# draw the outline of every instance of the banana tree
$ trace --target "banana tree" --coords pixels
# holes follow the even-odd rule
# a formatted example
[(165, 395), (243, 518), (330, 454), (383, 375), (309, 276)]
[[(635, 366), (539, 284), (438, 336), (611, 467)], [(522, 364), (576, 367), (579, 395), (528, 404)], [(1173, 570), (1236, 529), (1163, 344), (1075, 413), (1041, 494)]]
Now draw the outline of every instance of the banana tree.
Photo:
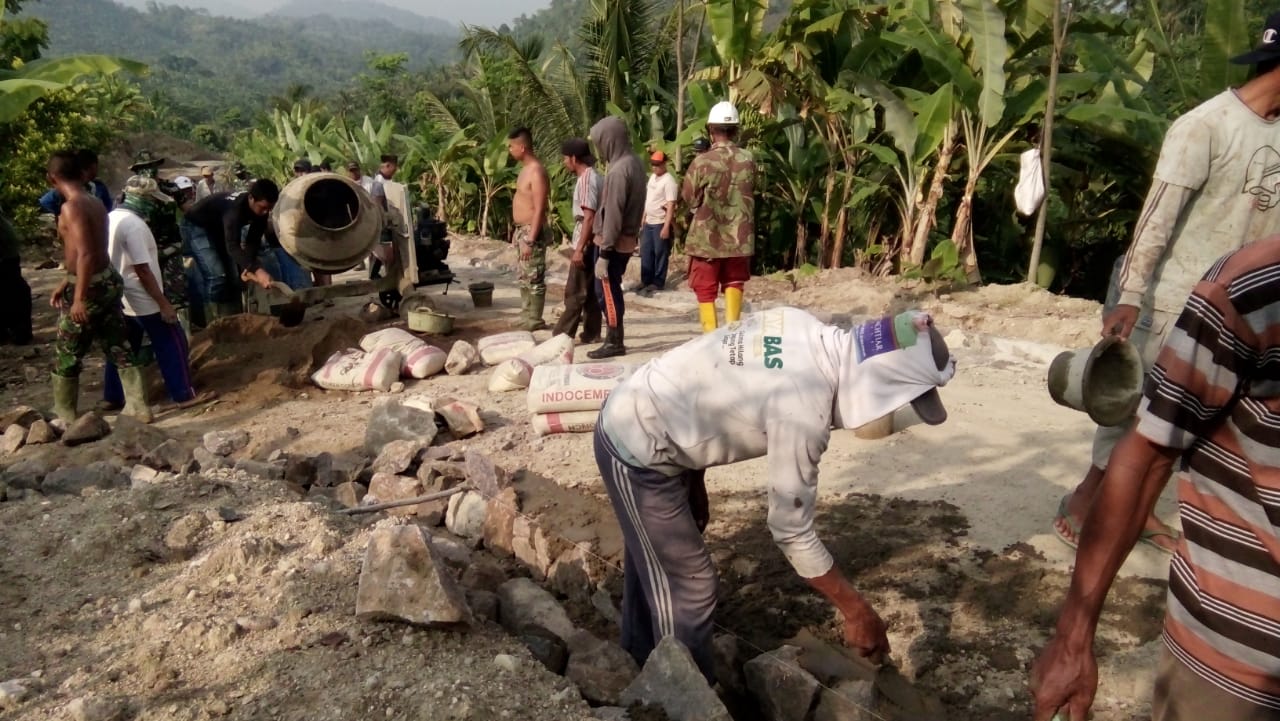
[[(67, 88), (81, 78), (97, 75), (110, 75), (124, 71), (139, 75), (146, 75), (147, 65), (126, 59), (103, 55), (81, 55), (57, 58), (44, 58), (25, 63), (19, 61), (15, 67), (0, 69), (0, 123), (14, 121), (35, 101), (51, 93)], [(0, 9), (0, 26), (3, 26), (3, 13)]]
[(396, 136), (401, 144), (409, 150), (404, 161), (405, 168), (424, 167), (420, 177), (424, 194), (430, 189), (434, 191), (436, 198), (436, 217), (447, 218), (455, 207), (452, 201), (455, 194), (459, 193), (465, 170), (463, 161), (476, 146), (475, 142), (466, 136), (465, 131), (458, 131), (443, 142), (431, 145), (422, 142), (419, 138), (407, 136)]
[(720, 81), (726, 87), (730, 101), (737, 103), (739, 91), (737, 87), (752, 68), (753, 60), (765, 40), (764, 21), (769, 5), (768, 0), (706, 0), (707, 26), (711, 35), (713, 47), (719, 59), (719, 66), (710, 68), (702, 75), (703, 79)]
[(829, 156), (826, 148), (815, 138), (809, 138), (803, 125), (793, 109), (788, 107), (782, 110), (783, 134), (786, 143), (780, 148), (776, 145), (769, 146), (769, 161), (775, 171), (772, 175), (774, 180), (770, 188), (770, 195), (783, 203), (795, 220), (795, 243), (791, 262), (792, 268), (797, 268), (809, 261), (810, 252), (808, 234), (811, 206), (819, 181), (823, 176)]
[(491, 139), (482, 149), (481, 157), (476, 158), (474, 154), (467, 157), (465, 163), (479, 176), (482, 203), (479, 233), (482, 237), (489, 237), (490, 217), (494, 200), (502, 193), (510, 189), (516, 179), (516, 170), (509, 166), (509, 156), (504, 136), (500, 135)]

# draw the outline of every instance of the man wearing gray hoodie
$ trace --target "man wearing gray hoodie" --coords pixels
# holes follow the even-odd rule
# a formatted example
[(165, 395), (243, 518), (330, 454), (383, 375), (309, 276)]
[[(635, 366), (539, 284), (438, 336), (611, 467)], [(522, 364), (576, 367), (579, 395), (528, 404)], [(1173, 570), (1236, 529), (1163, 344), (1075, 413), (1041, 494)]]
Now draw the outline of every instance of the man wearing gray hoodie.
[(629, 260), (638, 246), (638, 239), (643, 217), (646, 194), (647, 171), (633, 150), (627, 127), (621, 119), (610, 115), (596, 123), (590, 131), (590, 139), (607, 165), (599, 208), (594, 221), (595, 242), (599, 249), (599, 256), (595, 264), (594, 274), (597, 280), (597, 296), (602, 299), (607, 324), (606, 339), (601, 347), (587, 354), (590, 359), (603, 359), (624, 355), (626, 351), (624, 344), (622, 278)]

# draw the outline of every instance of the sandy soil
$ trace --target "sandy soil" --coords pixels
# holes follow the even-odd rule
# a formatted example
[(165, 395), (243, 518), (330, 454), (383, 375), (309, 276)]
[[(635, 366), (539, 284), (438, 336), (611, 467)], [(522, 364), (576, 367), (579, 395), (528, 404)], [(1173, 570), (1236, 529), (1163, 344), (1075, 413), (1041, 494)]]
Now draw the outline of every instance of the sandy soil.
[[(283, 486), (229, 477), (213, 484), (183, 483), (146, 499), (131, 491), (0, 505), (0, 577), (20, 579), (0, 586), (0, 681), (41, 671), (51, 689), (15, 718), (54, 718), (59, 705), (87, 691), (131, 697), (148, 718), (350, 718), (359, 713), (388, 718), (577, 718), (586, 710), (556, 696), (565, 683), (530, 664), (515, 681), (496, 675), (494, 653), (518, 653), (517, 642), (493, 631), (462, 637), (358, 623), (351, 614), (365, 527), (296, 501)], [(951, 418), (932, 428), (901, 412), (903, 431), (875, 443), (836, 432), (821, 468), (820, 534), (889, 623), (895, 659), (906, 676), (943, 699), (953, 719), (1025, 718), (1027, 667), (1052, 625), (1073, 554), (1053, 537), (1050, 525), (1058, 500), (1086, 470), (1092, 427), (1084, 415), (1053, 404), (1043, 384), (1048, 362), (1059, 350), (1089, 345), (1097, 334), (1099, 306), (1018, 285), (946, 293), (921, 285), (909, 287), (840, 269), (797, 280), (783, 275), (753, 280), (746, 293), (752, 308), (794, 304), (832, 317), (859, 319), (917, 306), (934, 314), (959, 362), (959, 374), (943, 393)], [(239, 426), (252, 434), (251, 455), (356, 451), (376, 394), (331, 393), (311, 386), (305, 378), (329, 353), (374, 328), (352, 320), (364, 298), (310, 310), (302, 328), (284, 330), (265, 318), (224, 321), (192, 342), (196, 384), (222, 394), (217, 404), (160, 415), (156, 429), (191, 443), (208, 429)], [(803, 627), (836, 639), (836, 615), (791, 572), (764, 528), (764, 462), (756, 461), (708, 472), (714, 516), (707, 538), (722, 571), (723, 589), (717, 624), (757, 648), (771, 649)], [(411, 383), (405, 393), (454, 397), (480, 404), (488, 430), (461, 445), (490, 452), (507, 470), (520, 471), (524, 492), (566, 528), (592, 528), (610, 561), (620, 557), (587, 436), (535, 437), (527, 422), (524, 393), (490, 395), (485, 372)], [(1139, 546), (1111, 597), (1101, 630), (1102, 682), (1094, 717), (1107, 721), (1145, 717), (1156, 655), (1168, 556)], [(461, 238), (449, 259), (462, 284), (431, 299), (459, 317), (454, 336), (429, 340), (440, 346), (508, 329), (518, 309), (513, 252), (504, 244)], [(228, 540), (274, 539), (263, 557), (213, 575), (144, 551), (175, 519), (230, 504), (250, 520), (224, 525)], [(641, 363), (698, 333), (693, 294), (679, 288), (648, 298), (627, 295), (629, 360)], [(28, 271), (37, 299), (39, 345), (32, 349), (0, 348), (0, 409), (21, 403), (44, 407), (53, 318), (45, 300), (58, 271)], [(76, 449), (30, 447), (0, 463), (41, 459), (55, 465), (109, 458), (108, 443)], [(276, 617), (279, 626), (226, 640), (217, 631), (238, 616)], [(497, 284), (493, 308), (474, 309), (464, 286), (482, 279)], [(89, 363), (82, 405), (92, 402), (101, 363)], [(586, 609), (574, 608), (578, 622), (607, 631)], [(453, 698), (471, 701), (466, 714), (447, 716)], [(408, 689), (387, 684), (404, 676), (403, 663), (413, 666)], [(563, 277), (564, 257), (551, 260), (552, 279)], [(167, 682), (152, 666), (178, 671)]]

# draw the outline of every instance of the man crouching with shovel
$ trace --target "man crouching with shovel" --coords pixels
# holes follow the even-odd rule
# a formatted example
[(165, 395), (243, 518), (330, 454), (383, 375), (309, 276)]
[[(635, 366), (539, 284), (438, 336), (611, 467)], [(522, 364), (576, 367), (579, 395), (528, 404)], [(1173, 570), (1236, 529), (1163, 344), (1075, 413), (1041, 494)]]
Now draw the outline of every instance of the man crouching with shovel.
[(831, 428), (856, 428), (910, 403), (924, 422), (937, 425), (947, 418), (936, 387), (945, 385), (955, 373), (955, 363), (929, 316), (915, 311), (864, 323), (849, 330), (826, 324), (800, 309), (780, 308), (759, 313), (697, 338), (645, 365), (611, 394), (601, 412), (594, 439), (596, 459), (625, 539), (622, 645), (641, 665), (662, 638), (673, 635), (689, 649), (703, 674), (712, 682), (712, 619), (717, 599), (718, 575), (701, 535), (710, 517), (703, 473), (707, 468), (768, 455), (768, 525), (777, 544), (798, 573), (843, 613), (845, 643), (875, 662), (890, 651), (884, 622), (841, 573), (813, 529), (819, 459), (827, 447)]

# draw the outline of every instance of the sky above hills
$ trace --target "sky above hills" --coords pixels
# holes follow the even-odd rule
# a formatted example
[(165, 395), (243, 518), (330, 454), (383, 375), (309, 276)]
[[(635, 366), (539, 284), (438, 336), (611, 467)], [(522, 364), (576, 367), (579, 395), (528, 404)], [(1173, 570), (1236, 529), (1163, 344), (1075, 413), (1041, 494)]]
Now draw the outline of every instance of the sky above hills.
[[(461, 2), (454, 0), (379, 0), (384, 4), (413, 12), (426, 17), (435, 17), (453, 23), (494, 26), (509, 22), (522, 14), (529, 14), (548, 5), (550, 0), (468, 0)], [(267, 13), (285, 4), (289, 0), (159, 0), (164, 4), (170, 4), (207, 9), (211, 14), (237, 17), (253, 17)], [(147, 0), (116, 0), (127, 6), (144, 8)]]

